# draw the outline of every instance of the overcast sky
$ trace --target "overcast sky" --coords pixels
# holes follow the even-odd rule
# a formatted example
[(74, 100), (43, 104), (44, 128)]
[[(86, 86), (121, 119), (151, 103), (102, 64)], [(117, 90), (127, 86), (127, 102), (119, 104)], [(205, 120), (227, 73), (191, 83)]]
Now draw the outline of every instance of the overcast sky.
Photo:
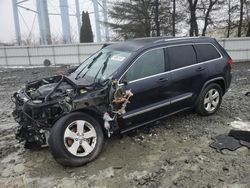
[[(15, 31), (13, 15), (12, 4), (12, 0), (0, 0), (0, 42), (4, 42), (6, 43), (15, 41)], [(23, 39), (27, 38), (30, 34), (34, 40), (39, 38), (39, 31), (37, 15), (35, 13), (19, 8), (19, 18), (21, 30), (21, 34)], [(51, 32), (52, 37), (62, 38), (61, 20), (60, 16), (49, 15), (50, 20)], [(93, 32), (95, 36), (95, 27), (93, 10), (93, 6), (90, 0), (79, 0), (80, 7), (80, 11), (84, 10), (90, 12), (90, 16), (92, 27)], [(48, 0), (48, 9), (49, 13), (60, 13), (59, 4), (59, 0)], [(71, 31), (72, 36), (76, 38), (78, 37), (78, 30), (77, 26), (76, 17), (70, 17)], [(26, 2), (21, 4), (21, 5), (34, 10), (36, 9), (36, 0), (29, 0)], [(68, 0), (69, 8), (69, 14), (75, 14), (75, 0)], [(100, 13), (100, 20), (104, 19), (102, 13)], [(100, 6), (99, 8), (101, 12), (102, 11)]]

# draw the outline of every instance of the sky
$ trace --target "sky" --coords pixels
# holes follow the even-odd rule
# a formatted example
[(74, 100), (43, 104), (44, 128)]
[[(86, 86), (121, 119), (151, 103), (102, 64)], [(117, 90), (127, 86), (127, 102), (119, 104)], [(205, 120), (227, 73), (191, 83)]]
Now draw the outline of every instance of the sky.
[[(0, 42), (7, 43), (11, 43), (15, 41), (15, 31), (13, 13), (12, 4), (12, 0), (0, 0)], [(21, 34), (23, 39), (28, 38), (26, 37), (31, 36), (32, 40), (38, 40), (39, 36), (39, 31), (37, 15), (30, 11), (25, 10), (21, 8), (18, 8), (19, 12), (19, 18), (21, 30)], [(49, 15), (50, 22), (51, 32), (52, 37), (60, 39), (62, 38), (61, 20), (60, 16), (56, 15)], [(88, 11), (90, 14), (90, 18), (94, 35), (95, 35), (95, 26), (93, 10), (93, 6), (90, 0), (79, 0), (80, 7), (80, 11)], [(74, 41), (78, 41), (78, 28), (77, 26), (76, 17), (70, 17), (71, 33)], [(60, 13), (59, 4), (59, 0), (48, 0), (48, 9), (49, 13)], [(28, 0), (28, 1), (21, 4), (21, 5), (34, 10), (36, 9), (36, 0)], [(69, 8), (69, 14), (75, 14), (75, 0), (68, 0)], [(101, 11), (101, 7), (99, 7), (100, 11), (100, 20), (102, 20), (103, 16)], [(104, 35), (104, 28), (101, 27), (102, 31), (102, 35)], [(17, 0), (20, 1), (22, 0)]]

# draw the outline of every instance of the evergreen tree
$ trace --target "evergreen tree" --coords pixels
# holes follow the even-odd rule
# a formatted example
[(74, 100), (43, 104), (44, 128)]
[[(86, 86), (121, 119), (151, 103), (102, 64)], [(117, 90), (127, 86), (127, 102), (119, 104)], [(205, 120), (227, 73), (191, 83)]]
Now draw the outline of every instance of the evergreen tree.
[(82, 15), (82, 24), (80, 32), (80, 42), (83, 43), (89, 42), (93, 42), (93, 34), (90, 21), (89, 14), (88, 12), (84, 12), (83, 10)]
[[(114, 4), (109, 12), (111, 17), (115, 22), (109, 24), (113, 30), (117, 33), (119, 38), (125, 38), (123, 39), (132, 38), (145, 37), (165, 35), (171, 35), (173, 32), (171, 27), (173, 22), (172, 19), (173, 15), (171, 1), (161, 0), (122, 0), (115, 3)], [(174, 23), (178, 23), (184, 18), (180, 18), (180, 14), (175, 13), (175, 19)]]

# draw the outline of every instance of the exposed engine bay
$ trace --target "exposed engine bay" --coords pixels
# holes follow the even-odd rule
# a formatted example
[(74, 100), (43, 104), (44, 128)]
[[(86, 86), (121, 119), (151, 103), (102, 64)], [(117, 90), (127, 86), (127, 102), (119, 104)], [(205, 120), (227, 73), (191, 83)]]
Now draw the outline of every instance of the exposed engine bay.
[(126, 106), (129, 102), (129, 98), (133, 96), (132, 92), (129, 90), (124, 90), (123, 86), (119, 86), (117, 80), (108, 79), (102, 84), (80, 85), (73, 80), (70, 76), (60, 75), (28, 83), (25, 87), (14, 94), (11, 100), (15, 103), (16, 107), (13, 113), (14, 118), (19, 124), (16, 136), (19, 141), (25, 141), (25, 147), (31, 149), (38, 149), (47, 145), (47, 141), (50, 130), (57, 120), (66, 114), (75, 111), (85, 111), (94, 112), (98, 117), (98, 118), (103, 120), (104, 127), (108, 136), (115, 132), (118, 128), (117, 118), (126, 112), (125, 110)]

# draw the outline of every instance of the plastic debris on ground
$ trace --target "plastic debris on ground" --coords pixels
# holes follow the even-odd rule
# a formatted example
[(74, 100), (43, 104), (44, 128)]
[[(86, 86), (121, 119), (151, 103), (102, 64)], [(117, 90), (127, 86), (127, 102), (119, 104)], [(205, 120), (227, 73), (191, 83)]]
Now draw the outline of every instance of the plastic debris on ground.
[(239, 148), (239, 147), (244, 146), (250, 149), (250, 122), (236, 121), (234, 121), (230, 123), (230, 125), (233, 129), (227, 134), (223, 134), (219, 135), (214, 138), (214, 142), (210, 144), (210, 147), (220, 150), (227, 149), (231, 151), (233, 151)]

